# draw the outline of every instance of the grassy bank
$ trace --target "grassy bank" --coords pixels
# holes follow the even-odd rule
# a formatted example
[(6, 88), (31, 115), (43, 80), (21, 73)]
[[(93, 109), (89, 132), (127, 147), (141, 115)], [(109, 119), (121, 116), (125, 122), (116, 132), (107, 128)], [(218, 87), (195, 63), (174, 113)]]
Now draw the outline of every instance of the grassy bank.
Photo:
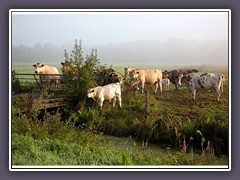
[(135, 140), (131, 137), (121, 138), (99, 134), (94, 134), (90, 132), (78, 130), (73, 126), (69, 124), (64, 124), (56, 119), (56, 116), (49, 116), (47, 120), (42, 123), (29, 120), (24, 116), (12, 121), (12, 164), (15, 165), (160, 165), (227, 165), (228, 161), (227, 155), (219, 158), (207, 153), (204, 157), (199, 153), (194, 150), (194, 154), (173, 150), (169, 148), (164, 149), (150, 143), (146, 148), (142, 148), (141, 143)]

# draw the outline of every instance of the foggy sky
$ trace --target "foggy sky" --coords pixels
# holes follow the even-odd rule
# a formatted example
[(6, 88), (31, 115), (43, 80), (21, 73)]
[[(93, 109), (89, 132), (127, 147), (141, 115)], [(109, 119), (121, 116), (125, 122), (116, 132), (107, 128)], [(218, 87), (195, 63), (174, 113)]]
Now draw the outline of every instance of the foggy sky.
[[(136, 13), (118, 13), (120, 12), (106, 13), (101, 12), (89, 14), (73, 13), (69, 14), (65, 13), (51, 14), (46, 12), (41, 14), (21, 13), (12, 13), (12, 33), (11, 35), (13, 47), (25, 46), (34, 48), (38, 44), (46, 45), (47, 44), (51, 47), (56, 47), (62, 50), (62, 54), (55, 59), (63, 58), (63, 48), (69, 47), (69, 43), (73, 48), (75, 39), (81, 39), (85, 50), (85, 54), (90, 53), (90, 49), (98, 49), (99, 59), (104, 63), (125, 62), (134, 63), (139, 61), (156, 63), (169, 62), (175, 63), (179, 61), (183, 63), (195, 62), (224, 63), (228, 63), (228, 12), (168, 12), (150, 13), (146, 12)], [(47, 56), (42, 59), (47, 61)]]

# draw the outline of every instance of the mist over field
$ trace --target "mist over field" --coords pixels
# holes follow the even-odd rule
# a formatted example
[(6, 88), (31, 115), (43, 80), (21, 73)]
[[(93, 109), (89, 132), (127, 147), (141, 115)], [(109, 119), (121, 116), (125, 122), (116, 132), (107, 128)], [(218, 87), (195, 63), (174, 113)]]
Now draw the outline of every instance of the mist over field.
[[(97, 49), (99, 59), (102, 64), (136, 64), (138, 63), (157, 64), (217, 64), (224, 65), (228, 63), (228, 46), (226, 41), (214, 40), (196, 41), (198, 40), (187, 40), (171, 38), (165, 42), (157, 41), (143, 41), (129, 42), (118, 44), (97, 45), (92, 47), (84, 46), (84, 41), (82, 45), (83, 47), (83, 53), (85, 56), (91, 52), (91, 49)], [(12, 49), (12, 63), (30, 63), (41, 62), (46, 63), (57, 64), (64, 61), (64, 49), (67, 49), (68, 52), (72, 52), (73, 44), (64, 44), (60, 46), (56, 46), (49, 44), (41, 44), (39, 43), (31, 47), (25, 45), (13, 46)]]
[(13, 63), (31, 63), (40, 62), (53, 64), (57, 64), (64, 61), (64, 48), (70, 53), (73, 49), (75, 40), (81, 40), (84, 56), (90, 53), (92, 49), (98, 49), (98, 58), (102, 64), (165, 64), (228, 64), (228, 47), (229, 37), (228, 12), (201, 11), (195, 12), (167, 12), (159, 11), (157, 12), (91, 12), (87, 13), (77, 12), (73, 13), (63, 12), (55, 14), (50, 12), (25, 12), (12, 14), (11, 31), (11, 42), (12, 47), (11, 51)]

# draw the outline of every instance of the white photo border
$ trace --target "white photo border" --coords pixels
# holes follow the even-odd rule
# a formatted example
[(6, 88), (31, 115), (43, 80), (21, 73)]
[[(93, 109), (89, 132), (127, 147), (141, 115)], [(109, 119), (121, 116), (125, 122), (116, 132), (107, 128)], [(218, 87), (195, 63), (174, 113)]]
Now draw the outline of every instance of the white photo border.
[[(229, 9), (10, 9), (9, 12), (9, 170), (12, 171), (231, 171), (231, 10)], [(184, 13), (195, 12), (202, 13), (223, 12), (228, 13), (228, 62), (229, 92), (228, 102), (229, 106), (229, 142), (229, 161), (228, 165), (220, 166), (163, 166), (24, 166), (12, 165), (12, 155), (11, 151), (12, 147), (11, 130), (11, 120), (12, 116), (11, 112), (12, 106), (12, 91), (11, 81), (12, 63), (12, 16), (14, 15), (39, 14), (37, 15), (46, 14), (63, 15), (81, 14), (81, 15), (101, 13), (102, 14), (108, 14), (115, 13), (119, 14), (128, 13), (141, 14), (147, 12), (152, 14), (159, 13)]]

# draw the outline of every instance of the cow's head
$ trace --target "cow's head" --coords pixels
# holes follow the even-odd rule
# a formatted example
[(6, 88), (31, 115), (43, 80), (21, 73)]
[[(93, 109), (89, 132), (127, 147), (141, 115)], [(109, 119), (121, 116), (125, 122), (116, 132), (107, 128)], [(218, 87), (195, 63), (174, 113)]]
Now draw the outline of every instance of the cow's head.
[(66, 73), (70, 71), (72, 69), (73, 65), (71, 62), (67, 61), (63, 62), (61, 62), (62, 67), (63, 65), (62, 69), (62, 73)]
[(130, 74), (132, 78), (136, 80), (139, 79), (139, 73), (140, 73), (139, 69), (134, 69)]
[(166, 70), (162, 72), (162, 78), (164, 79), (169, 77), (169, 74), (170, 72)]
[(88, 89), (87, 96), (89, 98), (91, 98), (95, 100), (96, 96), (96, 92), (98, 87), (94, 87), (96, 88), (92, 88)]
[(136, 68), (129, 67), (127, 67), (124, 69), (125, 73), (125, 77), (126, 77)]
[(40, 74), (44, 71), (44, 64), (40, 63), (37, 63), (32, 66), (35, 68), (35, 73)]
[(122, 86), (124, 79), (125, 81), (125, 77), (121, 76), (116, 76), (115, 79), (116, 77), (116, 82), (119, 82)]

